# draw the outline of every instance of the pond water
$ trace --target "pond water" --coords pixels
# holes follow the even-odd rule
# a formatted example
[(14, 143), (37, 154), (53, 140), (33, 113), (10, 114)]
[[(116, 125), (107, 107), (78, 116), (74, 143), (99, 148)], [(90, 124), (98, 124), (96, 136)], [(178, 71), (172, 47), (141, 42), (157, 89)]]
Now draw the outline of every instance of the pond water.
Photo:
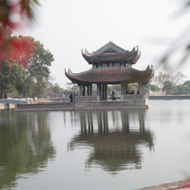
[(0, 111), (0, 189), (30, 189), (39, 189), (86, 190), (116, 189), (127, 190), (185, 179), (190, 176), (190, 100), (175, 100), (167, 101), (155, 100), (150, 102), (152, 106), (147, 110), (114, 110), (62, 112), (30, 112)]

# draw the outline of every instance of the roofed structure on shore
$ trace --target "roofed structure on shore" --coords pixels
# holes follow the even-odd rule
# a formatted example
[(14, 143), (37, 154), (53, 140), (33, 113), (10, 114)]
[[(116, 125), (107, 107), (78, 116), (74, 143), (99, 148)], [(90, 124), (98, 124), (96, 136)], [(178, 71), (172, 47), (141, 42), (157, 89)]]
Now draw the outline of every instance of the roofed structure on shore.
[[(72, 73), (70, 69), (65, 73), (68, 78), (74, 83), (78, 84), (80, 87), (80, 95), (84, 95), (91, 96), (92, 94), (92, 84), (97, 84), (97, 95), (99, 98), (99, 100), (107, 100), (107, 84), (121, 84), (121, 94), (123, 94), (127, 91), (129, 83), (139, 83), (139, 91), (142, 95), (144, 91), (143, 89), (145, 84), (149, 82), (153, 76), (153, 68), (149, 66), (144, 71), (140, 71), (131, 67), (137, 62), (141, 55), (138, 46), (133, 48), (131, 51), (123, 49), (112, 42), (110, 42), (105, 45), (94, 52), (90, 53), (87, 50), (83, 51), (82, 49), (82, 55), (84, 58), (92, 67), (91, 69), (84, 72), (78, 73)], [(87, 89), (87, 93), (86, 92)]]

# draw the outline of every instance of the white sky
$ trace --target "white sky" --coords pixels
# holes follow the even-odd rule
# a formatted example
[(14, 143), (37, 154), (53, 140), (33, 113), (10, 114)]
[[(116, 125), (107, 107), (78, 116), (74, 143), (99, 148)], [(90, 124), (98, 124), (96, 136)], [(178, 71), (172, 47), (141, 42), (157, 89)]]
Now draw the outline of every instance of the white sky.
[[(82, 72), (92, 67), (81, 56), (81, 49), (86, 49), (90, 52), (94, 51), (107, 43), (111, 40), (122, 48), (130, 50), (134, 47), (138, 45), (141, 52), (141, 57), (134, 67), (137, 69), (143, 70), (149, 65), (153, 65), (156, 73), (158, 72), (156, 65), (158, 59), (168, 47), (174, 38), (178, 36), (182, 30), (189, 26), (189, 20), (185, 17), (178, 19), (172, 18), (172, 14), (177, 10), (181, 8), (180, 7), (176, 0), (41, 0), (41, 7), (37, 8), (36, 21), (33, 25), (21, 31), (17, 31), (14, 35), (20, 35), (31, 36), (43, 43), (45, 48), (50, 50), (53, 54), (55, 60), (50, 68), (51, 74), (55, 79), (54, 83), (58, 83), (61, 87), (65, 87), (65, 84), (70, 81), (65, 77), (64, 70), (70, 68), (74, 72)], [(190, 65), (186, 64), (183, 68), (179, 69), (187, 76), (186, 80), (190, 78)]]

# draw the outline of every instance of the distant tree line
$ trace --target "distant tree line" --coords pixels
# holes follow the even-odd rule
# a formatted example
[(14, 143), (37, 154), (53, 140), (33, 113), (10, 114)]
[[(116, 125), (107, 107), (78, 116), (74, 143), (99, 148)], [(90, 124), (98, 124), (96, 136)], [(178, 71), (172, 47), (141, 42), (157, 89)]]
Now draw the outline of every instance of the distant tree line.
[(160, 90), (164, 92), (165, 91), (167, 95), (185, 94), (189, 94), (190, 92), (190, 80), (184, 81), (185, 75), (184, 75), (180, 72), (173, 74), (173, 75), (171, 74), (160, 72), (159, 71), (158, 75), (155, 75), (150, 84), (147, 85), (147, 88), (152, 91), (155, 92)]

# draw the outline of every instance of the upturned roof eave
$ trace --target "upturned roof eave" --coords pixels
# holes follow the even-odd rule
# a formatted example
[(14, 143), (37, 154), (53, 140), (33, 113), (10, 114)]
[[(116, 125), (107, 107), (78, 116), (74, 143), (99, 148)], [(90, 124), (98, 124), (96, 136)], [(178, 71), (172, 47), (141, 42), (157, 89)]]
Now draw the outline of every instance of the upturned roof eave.
[[(148, 67), (147, 68), (147, 69), (143, 71), (141, 71), (131, 68), (127, 68), (131, 70), (129, 71), (128, 71), (131, 76), (127, 76), (127, 70), (125, 75), (122, 70), (122, 73), (123, 77), (118, 77), (118, 69), (116, 74), (115, 72), (114, 74), (114, 70), (101, 71), (96, 71), (92, 70), (92, 69), (86, 72), (78, 73), (77, 74), (69, 72), (65, 72), (65, 74), (73, 83), (84, 84), (94, 84), (101, 83), (114, 84), (118, 84), (122, 82), (128, 81), (130, 83), (140, 82), (145, 83), (145, 84), (149, 82), (153, 76), (153, 70)], [(106, 76), (107, 75), (102, 73), (105, 73), (108, 71), (113, 73), (113, 77), (109, 74)], [(96, 77), (98, 76), (102, 76), (104, 75), (104, 76), (103, 80), (102, 77)], [(100, 73), (98, 72), (102, 72)]]
[[(90, 53), (85, 49), (84, 52), (82, 49), (81, 52), (83, 57), (89, 64), (96, 63), (94, 64), (103, 63), (120, 62), (128, 62), (132, 64), (134, 64), (137, 62), (141, 55), (141, 53), (139, 50), (138, 45), (135, 49), (135, 46), (131, 51), (127, 50), (125, 50), (122, 48), (118, 46), (112, 42), (110, 42), (108, 43), (94, 52)], [(105, 55), (109, 52), (106, 53), (106, 49), (107, 50), (110, 48), (114, 51), (109, 53), (113, 53), (113, 55)], [(117, 56), (118, 57), (114, 59), (112, 56)], [(110, 59), (106, 58), (105, 57), (105, 56), (110, 57)], [(114, 54), (115, 52), (115, 55)], [(121, 58), (118, 58), (119, 57)]]

